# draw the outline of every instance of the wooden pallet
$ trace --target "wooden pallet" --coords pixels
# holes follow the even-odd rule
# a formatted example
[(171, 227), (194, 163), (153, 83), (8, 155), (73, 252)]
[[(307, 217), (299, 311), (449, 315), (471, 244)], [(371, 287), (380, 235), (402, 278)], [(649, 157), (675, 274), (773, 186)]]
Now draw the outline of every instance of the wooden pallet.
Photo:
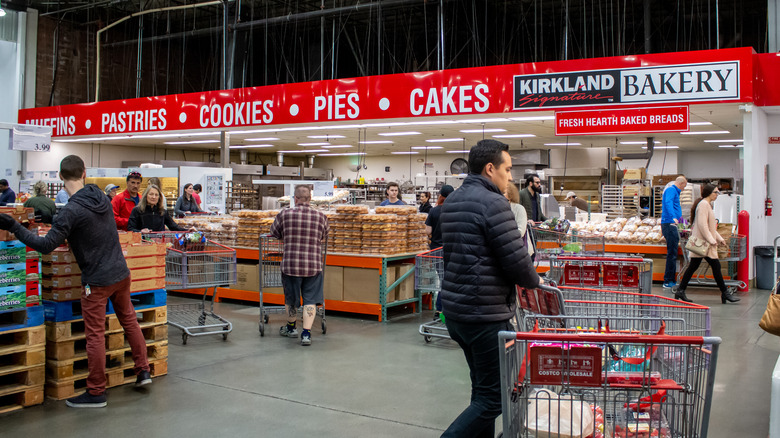
[(42, 404), (44, 400), (44, 385), (31, 386), (21, 385), (14, 385), (0, 389), (0, 414), (10, 412), (30, 406)]
[[(86, 352), (80, 352), (76, 357), (65, 360), (46, 360), (46, 374), (47, 382), (67, 380), (88, 375), (88, 362)], [(106, 369), (107, 373), (118, 369), (123, 369), (127, 364), (134, 365), (133, 361), (131, 348), (128, 345), (120, 349), (106, 352)], [(168, 340), (147, 342), (147, 356), (149, 361), (154, 361), (164, 359), (168, 357)]]
[[(50, 380), (46, 382), (45, 393), (46, 396), (59, 400), (70, 398), (86, 391), (86, 385), (87, 375), (78, 375), (71, 379), (56, 381)], [(136, 379), (133, 369), (133, 363), (122, 366), (123, 367), (106, 372), (107, 384), (107, 388), (115, 387), (129, 383), (134, 383)], [(151, 375), (154, 378), (167, 374), (167, 358), (149, 362)]]
[(0, 357), (10, 354), (29, 350), (36, 347), (45, 346), (45, 330), (43, 325), (39, 325), (34, 327), (21, 328), (13, 330), (0, 332)]
[[(56, 342), (69, 340), (82, 339), (85, 337), (85, 325), (83, 319), (73, 319), (73, 320), (57, 322), (49, 321), (46, 322), (46, 340)], [(151, 308), (139, 310), (136, 313), (139, 324), (143, 327), (147, 327), (160, 324), (167, 323), (167, 306), (161, 307)], [(107, 334), (123, 330), (115, 314), (106, 315), (105, 329)]]

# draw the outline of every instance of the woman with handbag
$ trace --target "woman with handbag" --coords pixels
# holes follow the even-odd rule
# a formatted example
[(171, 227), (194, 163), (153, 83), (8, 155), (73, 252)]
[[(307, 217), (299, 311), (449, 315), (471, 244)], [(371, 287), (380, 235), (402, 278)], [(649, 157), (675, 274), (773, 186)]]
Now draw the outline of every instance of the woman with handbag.
[(715, 280), (721, 292), (721, 300), (723, 304), (740, 301), (740, 299), (729, 293), (722, 276), (720, 263), (718, 259), (717, 245), (725, 244), (725, 240), (717, 232), (717, 224), (711, 204), (716, 200), (719, 194), (719, 189), (712, 184), (705, 184), (702, 188), (702, 197), (694, 203), (691, 212), (692, 232), (685, 249), (690, 252), (690, 264), (685, 272), (678, 288), (675, 292), (675, 298), (687, 302), (692, 302), (685, 294), (686, 288), (693, 274), (699, 267), (703, 258), (710, 266)]

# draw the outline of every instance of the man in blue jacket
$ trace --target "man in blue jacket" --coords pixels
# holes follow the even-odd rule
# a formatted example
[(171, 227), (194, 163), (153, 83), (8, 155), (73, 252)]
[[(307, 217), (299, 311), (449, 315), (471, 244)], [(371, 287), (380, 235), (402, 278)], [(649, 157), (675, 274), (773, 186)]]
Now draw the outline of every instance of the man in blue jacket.
[(663, 286), (666, 288), (673, 288), (676, 284), (676, 271), (679, 241), (679, 232), (677, 226), (682, 220), (682, 212), (680, 200), (680, 194), (687, 184), (687, 179), (683, 176), (678, 176), (673, 184), (667, 187), (662, 194), (662, 211), (661, 224), (662, 232), (667, 244), (667, 253)]
[(530, 288), (536, 288), (540, 281), (516, 223), (508, 201), (502, 194), (511, 179), (511, 160), (507, 145), (494, 140), (481, 140), (469, 152), (470, 172), (460, 188), (449, 195), (442, 207), (441, 221), (444, 265), (444, 275), (441, 293), (443, 311), (450, 336), (463, 350), (469, 367), (472, 385), (471, 403), (448, 428), (441, 437), (494, 437), (494, 421), (501, 413), (501, 398), (498, 332), (512, 329), (509, 321), (515, 314), (517, 296), (514, 285)]
[(0, 179), (0, 206), (5, 206), (10, 203), (16, 203), (16, 195), (14, 191), (9, 187), (9, 182), (5, 179)]

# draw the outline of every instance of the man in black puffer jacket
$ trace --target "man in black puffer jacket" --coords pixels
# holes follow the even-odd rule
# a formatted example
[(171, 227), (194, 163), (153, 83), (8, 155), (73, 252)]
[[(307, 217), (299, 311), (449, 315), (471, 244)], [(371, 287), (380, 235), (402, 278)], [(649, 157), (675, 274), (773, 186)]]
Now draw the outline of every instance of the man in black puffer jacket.
[(481, 140), (469, 152), (470, 173), (460, 188), (448, 197), (442, 207), (441, 219), (444, 265), (444, 275), (441, 293), (442, 305), (449, 334), (462, 348), (469, 366), (472, 383), (471, 403), (449, 427), (441, 437), (495, 437), (494, 421), (501, 413), (501, 397), (498, 340), (498, 331), (511, 329), (509, 321), (515, 314), (516, 302), (515, 284), (528, 288), (536, 288), (540, 281), (524, 243), (507, 200), (502, 194), (511, 180), (511, 160), (507, 145), (494, 140)]
[(85, 327), (88, 373), (86, 382), (87, 392), (65, 401), (68, 406), (78, 408), (97, 408), (106, 406), (105, 341), (105, 328), (107, 300), (111, 300), (120, 323), (130, 346), (137, 376), (136, 387), (151, 383), (150, 368), (148, 363), (146, 344), (133, 306), (130, 299), (130, 273), (123, 255), (118, 236), (112, 206), (104, 191), (92, 184), (84, 186), (85, 168), (83, 160), (74, 154), (63, 159), (60, 165), (60, 177), (64, 182), (65, 189), (70, 196), (68, 203), (54, 219), (51, 230), (43, 237), (29, 231), (8, 215), (0, 214), (0, 229), (8, 230), (15, 234), (16, 238), (32, 248), (45, 254), (50, 253), (67, 240), (80, 269), (83, 288), (81, 304)]

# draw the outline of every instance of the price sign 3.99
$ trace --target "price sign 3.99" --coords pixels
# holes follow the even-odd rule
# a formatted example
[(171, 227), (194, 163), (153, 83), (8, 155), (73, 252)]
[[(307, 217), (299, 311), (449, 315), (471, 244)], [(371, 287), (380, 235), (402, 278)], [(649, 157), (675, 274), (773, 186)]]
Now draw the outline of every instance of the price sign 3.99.
[(28, 151), (35, 151), (48, 152), (51, 148), (51, 142), (52, 128), (50, 127), (27, 125), (16, 125), (10, 131), (10, 139), (9, 144), (11, 150)]

